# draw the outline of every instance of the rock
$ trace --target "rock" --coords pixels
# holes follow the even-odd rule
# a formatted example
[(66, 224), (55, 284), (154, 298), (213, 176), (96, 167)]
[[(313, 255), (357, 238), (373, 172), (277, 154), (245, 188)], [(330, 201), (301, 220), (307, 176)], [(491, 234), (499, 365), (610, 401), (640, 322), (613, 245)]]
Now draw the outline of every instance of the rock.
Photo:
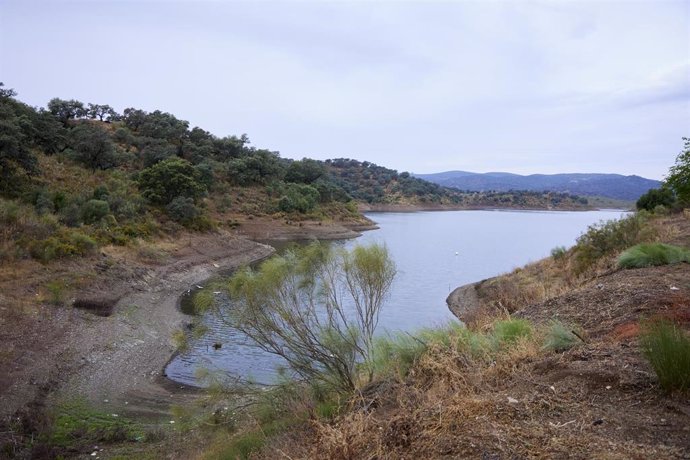
[(512, 404), (517, 404), (519, 401), (517, 399), (510, 397), (507, 398), (509, 403)]

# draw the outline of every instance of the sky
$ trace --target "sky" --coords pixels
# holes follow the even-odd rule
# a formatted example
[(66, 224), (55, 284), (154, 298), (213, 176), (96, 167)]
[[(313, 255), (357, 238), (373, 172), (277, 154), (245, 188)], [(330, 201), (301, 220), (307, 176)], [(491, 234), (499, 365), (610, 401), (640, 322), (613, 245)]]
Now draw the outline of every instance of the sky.
[(683, 147), (682, 137), (690, 137), (690, 1), (559, 1), (221, 1), (106, 0), (72, 1), (0, 0), (0, 80), (18, 92), (18, 99), (35, 106), (45, 106), (52, 97), (111, 105), (119, 111), (128, 107), (169, 112), (220, 137), (246, 133), (255, 147), (276, 150), (285, 158), (355, 158), (402, 171), (426, 173), (454, 170), (479, 172), (504, 171), (522, 174), (572, 172), (620, 173), (662, 179)]

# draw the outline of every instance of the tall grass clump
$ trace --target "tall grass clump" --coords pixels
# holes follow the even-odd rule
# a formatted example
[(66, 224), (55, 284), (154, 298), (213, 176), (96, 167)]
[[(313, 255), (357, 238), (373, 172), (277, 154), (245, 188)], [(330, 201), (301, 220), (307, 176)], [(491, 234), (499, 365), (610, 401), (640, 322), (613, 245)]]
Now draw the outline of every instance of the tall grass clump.
[(520, 339), (530, 337), (532, 334), (532, 327), (528, 320), (520, 319), (508, 319), (495, 322), (492, 335), (495, 345), (501, 346), (514, 343)]
[(643, 325), (640, 341), (643, 353), (649, 361), (658, 377), (660, 385), (667, 391), (679, 390), (684, 391), (690, 389), (690, 339), (687, 334), (675, 324), (665, 320), (656, 320)]
[(577, 345), (580, 341), (579, 337), (575, 334), (571, 328), (558, 321), (552, 321), (547, 330), (546, 329), (545, 340), (543, 347), (546, 350), (557, 352), (561, 352), (569, 349)]
[(690, 262), (690, 251), (684, 248), (667, 244), (659, 243), (650, 243), (648, 244), (639, 244), (630, 248), (621, 254), (618, 260), (618, 266), (622, 268), (639, 268), (672, 264), (683, 262)]
[(427, 349), (426, 344), (413, 335), (402, 333), (383, 337), (379, 337), (375, 340), (369, 365), (374, 375), (378, 377), (394, 376), (401, 377), (405, 377), (413, 365)]

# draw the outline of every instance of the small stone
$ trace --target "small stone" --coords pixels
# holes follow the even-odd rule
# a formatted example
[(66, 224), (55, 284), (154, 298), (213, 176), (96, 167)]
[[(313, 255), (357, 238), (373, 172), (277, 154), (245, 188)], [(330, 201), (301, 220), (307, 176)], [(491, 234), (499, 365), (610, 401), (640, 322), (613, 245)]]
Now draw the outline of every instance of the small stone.
[(170, 424), (174, 424), (176, 422), (174, 420), (170, 420)]
[(593, 422), (592, 424), (596, 426), (596, 425), (600, 425), (604, 423), (603, 419), (598, 419), (594, 421)]
[(517, 404), (519, 401), (517, 399), (510, 397), (507, 398), (507, 399), (510, 404)]
[(612, 388), (610, 385), (607, 385), (606, 388), (608, 390)]
[(672, 286), (671, 285), (670, 290), (674, 291), (678, 291), (679, 289), (679, 288), (675, 286)]

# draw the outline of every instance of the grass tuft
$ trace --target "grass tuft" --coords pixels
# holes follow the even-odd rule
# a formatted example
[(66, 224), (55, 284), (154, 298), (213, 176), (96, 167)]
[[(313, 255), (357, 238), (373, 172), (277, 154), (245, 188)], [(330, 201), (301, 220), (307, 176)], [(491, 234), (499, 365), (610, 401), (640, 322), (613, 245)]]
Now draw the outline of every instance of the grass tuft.
[(493, 338), (496, 344), (500, 346), (507, 344), (511, 344), (523, 338), (529, 338), (532, 334), (532, 327), (528, 320), (521, 319), (509, 319), (496, 322), (494, 325), (493, 334)]
[(575, 333), (573, 333), (572, 328), (568, 327), (559, 321), (552, 321), (546, 332), (545, 341), (543, 349), (557, 352), (561, 352), (569, 349), (580, 343), (580, 340)]
[(621, 254), (618, 260), (618, 266), (622, 268), (639, 268), (672, 264), (683, 262), (690, 262), (690, 251), (684, 248), (676, 246), (660, 243), (651, 243), (649, 244), (639, 244), (630, 248)]
[(656, 320), (643, 325), (640, 341), (643, 352), (653, 367), (661, 385), (667, 391), (679, 390), (684, 391), (690, 389), (690, 339), (686, 333), (676, 325), (666, 320)]

